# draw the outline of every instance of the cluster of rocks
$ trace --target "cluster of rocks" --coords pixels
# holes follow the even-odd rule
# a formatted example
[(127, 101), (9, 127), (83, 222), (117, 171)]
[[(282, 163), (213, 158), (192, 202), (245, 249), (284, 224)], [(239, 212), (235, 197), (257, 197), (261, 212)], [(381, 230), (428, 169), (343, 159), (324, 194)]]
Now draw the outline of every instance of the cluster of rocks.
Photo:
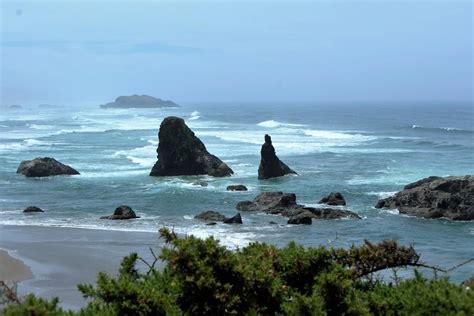
[[(474, 220), (474, 176), (467, 175), (455, 177), (429, 177), (407, 185), (402, 191), (389, 198), (379, 200), (375, 208), (399, 209), (399, 213), (426, 218), (446, 218), (454, 220)], [(185, 123), (184, 119), (172, 116), (164, 119), (160, 126), (158, 137), (159, 143), (157, 150), (158, 158), (150, 173), (150, 176), (173, 176), (206, 175), (217, 177), (223, 177), (232, 175), (233, 171), (230, 167), (217, 157), (209, 153), (203, 143)], [(281, 214), (290, 218), (289, 223), (310, 223), (312, 219), (349, 217), (358, 218), (357, 214), (349, 211), (339, 209), (317, 208), (306, 207), (296, 203), (295, 194), (278, 192), (264, 192), (252, 201), (239, 202), (238, 209), (244, 211), (260, 211), (273, 214)], [(60, 175), (78, 175), (79, 171), (50, 157), (22, 161), (16, 171), (28, 177), (42, 177)], [(261, 149), (261, 159), (258, 171), (258, 179), (268, 179), (296, 173), (278, 158), (270, 136), (265, 134), (265, 141)], [(332, 192), (318, 203), (334, 206), (346, 206), (346, 201), (339, 192)], [(232, 191), (248, 191), (244, 185), (229, 185), (225, 190)], [(204, 181), (199, 181), (192, 184), (205, 187), (209, 184)], [(146, 100), (139, 96), (133, 100)], [(128, 101), (119, 98), (119, 103)], [(116, 214), (117, 219), (125, 215)]]
[(330, 208), (319, 208), (309, 207), (296, 203), (296, 195), (293, 193), (275, 192), (263, 192), (251, 201), (242, 201), (237, 204), (237, 210), (244, 212), (255, 211), (270, 214), (279, 214), (289, 218), (288, 224), (311, 224), (313, 219), (329, 219), (348, 218), (361, 219), (356, 213), (346, 210)]

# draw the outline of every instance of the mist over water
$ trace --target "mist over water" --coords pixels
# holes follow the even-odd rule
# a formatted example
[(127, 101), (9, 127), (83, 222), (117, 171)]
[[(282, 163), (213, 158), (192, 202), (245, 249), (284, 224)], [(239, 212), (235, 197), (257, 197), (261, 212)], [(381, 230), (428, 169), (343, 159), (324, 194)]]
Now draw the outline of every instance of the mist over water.
[[(337, 232), (340, 237), (332, 245), (347, 246), (361, 243), (365, 239), (372, 241), (393, 238), (406, 244), (413, 243), (422, 254), (422, 260), (448, 267), (474, 256), (474, 223), (419, 219), (400, 215), (396, 211), (373, 208), (377, 200), (397, 192), (406, 184), (431, 175), (443, 176), (473, 174), (474, 149), (473, 108), (469, 105), (448, 104), (443, 106), (393, 106), (387, 105), (351, 106), (302, 103), (284, 104), (198, 104), (189, 103), (178, 109), (101, 109), (97, 106), (68, 106), (47, 109), (29, 108), (5, 111), (0, 114), (0, 224), (75, 227), (91, 229), (155, 232), (162, 226), (173, 227), (177, 232), (202, 237), (213, 235), (228, 246), (239, 247), (254, 241), (265, 241), (280, 245), (292, 240), (308, 245), (320, 245), (334, 239)], [(235, 215), (237, 202), (252, 199), (261, 191), (276, 191), (295, 192), (299, 203), (315, 207), (320, 198), (332, 191), (341, 191), (348, 203), (347, 208), (358, 213), (363, 220), (314, 221), (312, 226), (289, 226), (284, 217), (254, 213), (242, 213), (244, 225), (238, 226), (221, 224), (211, 227), (193, 219), (197, 213), (213, 209), (227, 215)], [(156, 160), (157, 132), (162, 119), (168, 115), (180, 116), (205, 144), (210, 153), (218, 156), (234, 170), (235, 175), (227, 178), (214, 178), (206, 176), (180, 177), (149, 177), (149, 173)], [(16, 169), (21, 161), (44, 156), (52, 157), (77, 169), (82, 175), (32, 179), (17, 175)], [(256, 180), (263, 134), (271, 134), (276, 154), (300, 175), (262, 181)], [(120, 204), (130, 205), (141, 218), (129, 221), (98, 220), (100, 216), (110, 214)], [(31, 204), (46, 210), (44, 214), (26, 215), (21, 211)], [(225, 187), (231, 184), (245, 184), (249, 192), (226, 192)], [(466, 266), (453, 274), (453, 281), (461, 281), (468, 271)], [(209, 182), (207, 187), (193, 185), (197, 180)], [(279, 223), (271, 226), (270, 221)]]

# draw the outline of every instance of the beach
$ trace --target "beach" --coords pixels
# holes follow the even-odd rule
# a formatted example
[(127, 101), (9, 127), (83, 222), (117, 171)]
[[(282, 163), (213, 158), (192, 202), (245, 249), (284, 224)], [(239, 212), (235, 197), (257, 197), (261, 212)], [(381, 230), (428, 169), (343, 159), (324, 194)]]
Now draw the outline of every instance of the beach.
[(156, 250), (162, 242), (156, 233), (123, 232), (115, 231), (43, 227), (0, 226), (0, 247), (5, 250), (0, 250), (0, 280), (13, 281), (21, 280), (18, 284), (18, 291), (21, 296), (31, 292), (46, 298), (59, 297), (63, 307), (71, 309), (78, 309), (84, 305), (86, 301), (77, 289), (76, 285), (80, 283), (95, 283), (97, 275), (101, 270), (116, 275), (122, 258), (132, 252), (136, 252), (146, 260), (151, 260), (150, 247)]

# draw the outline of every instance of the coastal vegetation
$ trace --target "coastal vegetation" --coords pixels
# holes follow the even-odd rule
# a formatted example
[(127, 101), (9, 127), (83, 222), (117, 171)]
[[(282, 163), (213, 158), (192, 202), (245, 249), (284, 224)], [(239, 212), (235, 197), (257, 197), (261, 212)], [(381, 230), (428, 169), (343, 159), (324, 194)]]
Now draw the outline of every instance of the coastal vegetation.
[[(227, 249), (212, 237), (201, 239), (191, 236), (179, 238), (173, 231), (164, 228), (159, 231), (166, 244), (158, 257), (152, 250), (153, 262), (148, 262), (135, 253), (123, 258), (117, 277), (100, 272), (95, 285), (83, 284), (77, 286), (89, 303), (79, 311), (67, 311), (60, 307), (58, 299), (47, 300), (31, 294), (20, 300), (3, 287), (2, 296), (10, 299), (3, 311), (4, 315), (474, 315), (474, 291), (465, 286), (450, 283), (447, 277), (438, 277), (442, 269), (422, 263), (419, 255), (412, 246), (402, 246), (390, 239), (374, 244), (367, 241), (361, 246), (353, 246), (347, 249), (324, 246), (305, 247), (292, 242), (282, 249), (269, 244), (256, 242), (237, 250)], [(414, 267), (414, 277), (402, 280), (396, 275), (397, 268)], [(393, 278), (383, 280), (376, 272), (394, 268)], [(428, 268), (434, 271), (433, 278), (426, 278), (417, 268)], [(155, 267), (161, 260), (164, 264), (163, 268)]]

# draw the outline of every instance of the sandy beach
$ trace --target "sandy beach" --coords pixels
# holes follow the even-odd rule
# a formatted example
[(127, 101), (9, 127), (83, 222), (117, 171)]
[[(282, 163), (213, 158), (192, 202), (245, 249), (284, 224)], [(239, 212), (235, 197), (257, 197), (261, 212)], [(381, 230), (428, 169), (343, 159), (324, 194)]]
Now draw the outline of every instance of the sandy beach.
[(98, 272), (105, 271), (112, 274), (116, 273), (122, 258), (132, 252), (136, 252), (146, 259), (151, 259), (149, 248), (157, 249), (162, 242), (159, 238), (158, 233), (150, 233), (64, 228), (29, 226), (0, 226), (0, 258), (0, 278), (9, 281), (18, 281), (18, 291), (20, 295), (32, 292), (42, 297), (50, 298), (56, 296), (60, 298), (61, 305), (67, 308), (77, 309), (83, 306), (86, 302), (75, 286), (79, 283), (94, 283)]

